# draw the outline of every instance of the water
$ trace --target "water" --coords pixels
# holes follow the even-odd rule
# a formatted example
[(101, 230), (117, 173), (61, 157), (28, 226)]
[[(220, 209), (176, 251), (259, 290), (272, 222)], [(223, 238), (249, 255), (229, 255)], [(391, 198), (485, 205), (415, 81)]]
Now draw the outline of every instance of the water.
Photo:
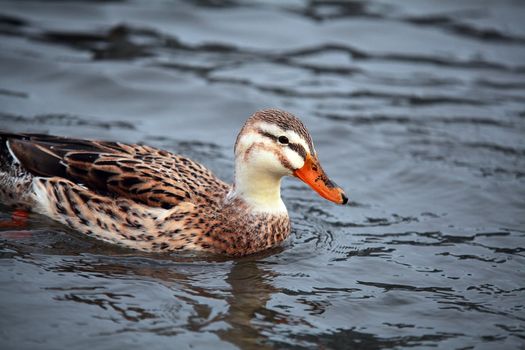
[[(165, 256), (138, 253), (93, 241), (37, 215), (31, 217), (28, 229), (0, 231), (0, 349), (118, 349), (215, 348), (376, 349), (381, 348), (508, 349), (525, 348), (525, 44), (525, 4), (521, 1), (270, 1), (11, 1), (0, 2), (0, 120), (3, 129), (146, 143), (196, 158), (225, 180), (232, 180), (232, 144), (243, 121), (258, 108), (281, 107), (301, 117), (309, 127), (325, 170), (346, 190), (353, 204), (342, 208), (325, 201), (293, 178), (284, 182), (283, 195), (293, 221), (293, 234), (285, 246), (260, 255), (236, 259), (189, 254)], [(9, 209), (1, 207), (0, 217), (9, 218)]]

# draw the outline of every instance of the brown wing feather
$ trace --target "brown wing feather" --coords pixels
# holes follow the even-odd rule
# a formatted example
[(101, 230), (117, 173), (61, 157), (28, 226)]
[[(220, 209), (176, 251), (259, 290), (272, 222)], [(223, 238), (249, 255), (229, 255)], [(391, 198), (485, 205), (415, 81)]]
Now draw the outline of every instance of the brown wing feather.
[(33, 135), (27, 134), (9, 138), (10, 148), (24, 167), (34, 175), (48, 177), (58, 176), (84, 185), (97, 193), (127, 198), (154, 207), (170, 208), (184, 201), (201, 202), (209, 202), (208, 193), (226, 190), (228, 186), (201, 165), (187, 158), (172, 154), (152, 147), (119, 143), (81, 140), (42, 135)]

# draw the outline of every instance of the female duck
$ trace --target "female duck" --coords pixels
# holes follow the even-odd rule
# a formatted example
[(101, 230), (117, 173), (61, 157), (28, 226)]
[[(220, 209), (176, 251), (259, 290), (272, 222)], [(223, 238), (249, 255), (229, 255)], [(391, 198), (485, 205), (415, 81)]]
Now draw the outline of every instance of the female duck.
[(280, 110), (263, 110), (256, 113), (248, 119), (237, 137), (235, 148), (235, 183), (231, 186), (218, 179), (206, 168), (190, 159), (147, 146), (108, 142), (81, 140), (43, 135), (0, 133), (0, 199), (3, 203), (23, 205), (86, 234), (105, 241), (145, 251), (163, 252), (187, 249), (208, 251), (238, 256), (254, 253), (274, 246), (286, 239), (290, 232), (290, 220), (280, 194), (282, 176), (296, 176), (309, 185), (323, 197), (335, 203), (344, 204), (348, 201), (343, 190), (330, 181), (320, 166), (310, 135), (300, 120), (291, 114)]

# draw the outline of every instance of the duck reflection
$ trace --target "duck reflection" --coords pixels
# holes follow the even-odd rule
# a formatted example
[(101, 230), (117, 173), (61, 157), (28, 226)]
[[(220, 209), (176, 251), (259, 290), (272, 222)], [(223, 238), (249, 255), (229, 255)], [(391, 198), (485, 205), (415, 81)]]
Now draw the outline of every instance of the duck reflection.
[[(231, 285), (231, 294), (226, 298), (229, 305), (229, 310), (223, 319), (231, 326), (227, 329), (218, 331), (218, 334), (222, 339), (231, 343), (243, 349), (268, 349), (273, 348), (266, 336), (261, 332), (265, 330), (264, 325), (273, 325), (275, 319), (279, 318), (276, 312), (265, 307), (271, 296), (279, 290), (272, 283), (276, 276), (276, 273), (268, 269), (261, 269), (256, 261), (239, 261), (235, 262), (226, 280)], [(257, 326), (253, 323), (257, 320), (259, 321)]]
[[(116, 318), (125, 323), (126, 332), (139, 330), (164, 335), (178, 334), (181, 328), (194, 332), (203, 332), (211, 330), (224, 341), (244, 349), (268, 349), (273, 348), (264, 332), (268, 331), (278, 323), (286, 322), (286, 316), (265, 307), (273, 293), (280, 291), (272, 283), (278, 275), (268, 265), (264, 264), (263, 257), (235, 260), (181, 258), (166, 260), (151, 259), (147, 257), (111, 256), (87, 256), (82, 257), (70, 257), (51, 267), (55, 273), (71, 273), (77, 276), (87, 276), (98, 279), (96, 285), (88, 288), (79, 286), (51, 288), (56, 294), (54, 299), (97, 306), (107, 311), (109, 318)], [(137, 289), (115, 292), (115, 281), (124, 281), (128, 284), (153, 283), (153, 287), (168, 287), (171, 295), (166, 297), (170, 302), (152, 300), (144, 286)]]

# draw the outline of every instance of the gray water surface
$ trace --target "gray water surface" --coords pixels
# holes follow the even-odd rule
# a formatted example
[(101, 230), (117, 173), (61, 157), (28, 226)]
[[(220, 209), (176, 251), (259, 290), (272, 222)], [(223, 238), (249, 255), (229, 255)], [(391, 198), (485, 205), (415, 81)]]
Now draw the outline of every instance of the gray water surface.
[[(11, 1), (0, 1), (0, 128), (12, 131), (40, 132), (77, 137), (145, 143), (192, 157), (212, 169), (220, 177), (231, 182), (233, 171), (233, 142), (244, 120), (259, 108), (280, 107), (300, 116), (310, 129), (325, 171), (348, 193), (352, 205), (341, 207), (325, 201), (295, 179), (284, 180), (283, 196), (293, 222), (293, 235), (283, 247), (255, 256), (238, 259), (192, 254), (166, 256), (138, 253), (90, 240), (41, 216), (31, 215), (28, 228), (0, 230), (0, 349), (263, 349), (267, 348), (324, 349), (436, 348), (445, 349), (525, 349), (525, 3), (521, 1), (406, 1), (384, 0), (362, 1)], [(0, 219), (9, 219), (11, 210), (0, 206)]]

